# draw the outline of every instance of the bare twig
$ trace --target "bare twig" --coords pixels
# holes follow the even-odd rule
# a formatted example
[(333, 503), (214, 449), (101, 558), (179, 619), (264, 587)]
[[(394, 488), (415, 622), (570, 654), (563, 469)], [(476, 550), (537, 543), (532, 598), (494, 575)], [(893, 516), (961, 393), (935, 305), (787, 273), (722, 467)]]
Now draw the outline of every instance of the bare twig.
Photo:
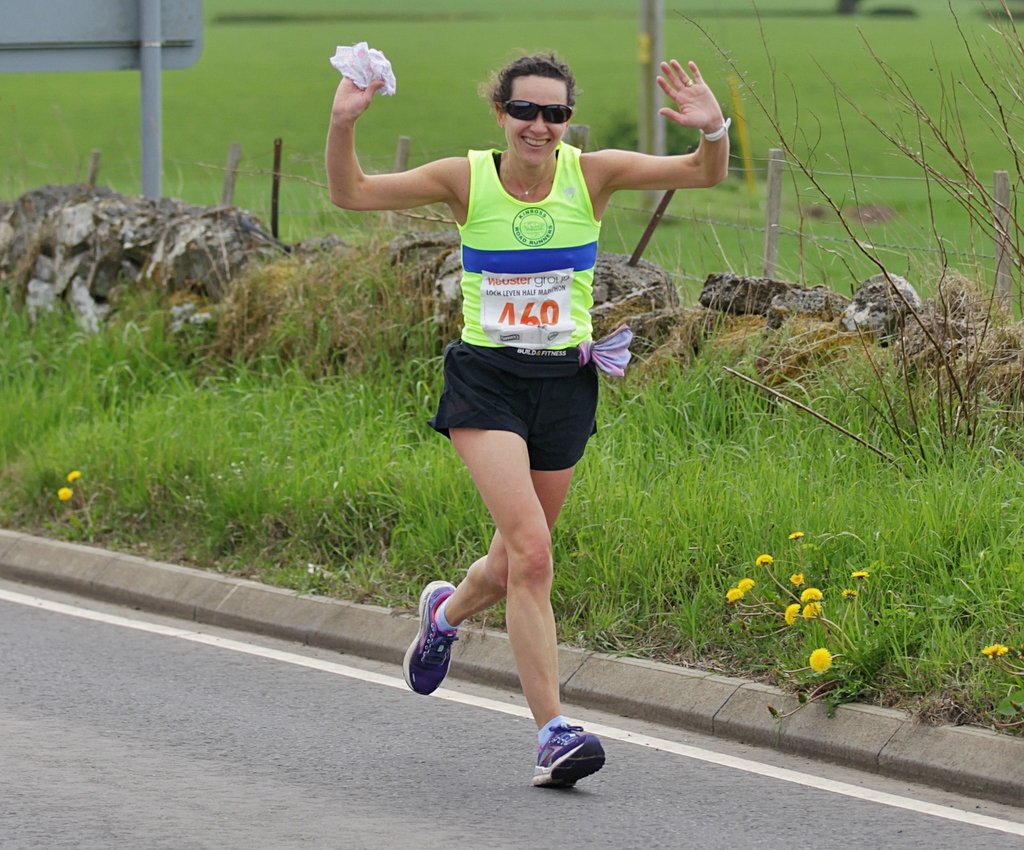
[(895, 460), (888, 454), (812, 408), (784, 394), (729, 367), (723, 367), (726, 372), (786, 402), (811, 415), (870, 450), (886, 461), (894, 464)]
[[(984, 185), (971, 158), (960, 102), (966, 94), (989, 117), (995, 132), (1005, 139), (1017, 166), (1024, 158), (1018, 141), (1021, 136), (1014, 110), (999, 99), (1007, 95), (990, 82), (970, 45), (950, 2), (949, 7), (985, 96), (979, 95), (962, 79), (939, 79), (941, 104), (934, 116), (919, 100), (904, 78), (874, 51), (861, 33), (862, 40), (894, 95), (916, 126), (908, 141), (897, 127), (885, 126), (857, 105), (830, 76), (826, 68), (820, 70), (832, 84), (838, 101), (842, 100), (921, 171), (926, 181), (932, 235), (942, 257), (942, 280), (949, 270), (948, 247), (937, 225), (935, 188), (945, 193), (965, 211), (975, 231), (995, 237), (997, 209), (1006, 214), (1005, 206), (994, 201), (992, 191)], [(789, 133), (780, 118), (776, 68), (765, 43), (770, 79), (767, 89), (757, 87), (698, 22), (684, 15), (680, 16), (705, 36), (746, 87), (750, 95), (778, 137), (789, 159), (831, 208), (856, 249), (884, 274), (893, 296), (912, 319), (935, 356), (936, 403), (939, 449), (945, 456), (954, 446), (952, 439), (959, 432), (972, 445), (978, 433), (978, 382), (973, 378), (980, 347), (963, 351), (946, 346), (939, 326), (924, 317), (897, 286), (874, 246), (857, 237), (841, 206), (819, 181), (813, 166), (820, 139), (803, 139), (808, 153), (799, 155), (794, 149), (794, 139), (803, 138), (795, 125)], [(1013, 17), (1005, 0), (1000, 0), (1004, 21), (1012, 25), (999, 28), (993, 13), (993, 28), (1001, 33), (1012, 59), (1008, 66), (1016, 72), (1004, 74), (1003, 88), (1007, 89), (1012, 105), (1024, 103), (1024, 94), (1016, 87), (1024, 64), (1024, 41), (1013, 25)], [(908, 362), (903, 360), (903, 383), (910, 408), (910, 426), (916, 431), (915, 450), (926, 460), (925, 442)], [(1004, 239), (1016, 248), (1014, 259), (1018, 268), (1024, 267), (1024, 253), (1018, 248), (1024, 229), (1024, 220), (1011, 216), (1015, 239)], [(910, 448), (891, 398), (885, 397), (889, 424), (905, 448)], [(958, 173), (953, 176), (943, 171), (942, 157), (948, 157)], [(851, 164), (849, 170), (854, 199), (859, 198)], [(980, 329), (984, 334), (990, 322), (984, 321)], [(958, 362), (962, 354), (967, 358), (962, 367)], [(845, 156), (852, 162), (848, 145)]]

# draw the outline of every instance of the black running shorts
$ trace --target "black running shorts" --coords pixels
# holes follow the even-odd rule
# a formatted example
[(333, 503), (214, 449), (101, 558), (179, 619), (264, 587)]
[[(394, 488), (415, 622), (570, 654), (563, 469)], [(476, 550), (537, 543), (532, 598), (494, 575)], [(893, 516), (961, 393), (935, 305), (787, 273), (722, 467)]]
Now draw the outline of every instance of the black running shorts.
[(560, 352), (518, 352), (512, 348), (494, 349), (470, 345), (458, 339), (446, 348), (444, 356), (444, 386), (436, 415), (428, 421), (430, 426), (447, 437), (451, 428), (467, 428), (510, 431), (522, 437), (527, 445), (532, 470), (552, 471), (570, 468), (582, 457), (587, 441), (596, 431), (596, 413), (598, 394), (598, 374), (591, 366), (579, 367), (576, 348)]

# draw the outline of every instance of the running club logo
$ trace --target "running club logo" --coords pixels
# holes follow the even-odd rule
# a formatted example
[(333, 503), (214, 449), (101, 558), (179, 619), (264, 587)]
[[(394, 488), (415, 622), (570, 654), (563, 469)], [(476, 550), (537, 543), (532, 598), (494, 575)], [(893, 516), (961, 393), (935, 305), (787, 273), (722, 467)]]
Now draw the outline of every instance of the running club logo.
[(513, 235), (519, 242), (528, 247), (539, 247), (549, 242), (553, 237), (555, 225), (551, 215), (545, 210), (538, 208), (528, 208), (519, 212), (515, 217), (512, 224)]

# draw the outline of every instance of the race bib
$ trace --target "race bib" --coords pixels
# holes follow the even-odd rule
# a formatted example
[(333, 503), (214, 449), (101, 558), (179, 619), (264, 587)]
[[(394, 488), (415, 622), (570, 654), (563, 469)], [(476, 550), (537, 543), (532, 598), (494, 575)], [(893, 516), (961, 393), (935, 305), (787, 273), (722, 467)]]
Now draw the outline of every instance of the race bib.
[(545, 349), (567, 344), (576, 327), (571, 317), (571, 299), (573, 272), (572, 268), (525, 274), (511, 274), (481, 271), (480, 318), (482, 329), (489, 339), (500, 345), (530, 349)]

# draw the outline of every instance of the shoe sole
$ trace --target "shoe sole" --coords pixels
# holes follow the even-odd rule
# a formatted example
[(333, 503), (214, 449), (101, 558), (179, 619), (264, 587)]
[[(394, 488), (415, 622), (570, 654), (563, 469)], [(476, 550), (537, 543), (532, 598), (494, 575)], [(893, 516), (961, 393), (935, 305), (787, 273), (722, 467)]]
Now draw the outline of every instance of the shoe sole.
[(585, 743), (563, 756), (549, 768), (533, 776), (532, 785), (539, 787), (562, 788), (573, 787), (577, 781), (593, 774), (600, 770), (605, 762), (605, 754), (599, 742), (595, 740)]
[(432, 582), (425, 587), (420, 596), (419, 609), (420, 627), (416, 637), (411, 644), (405, 654), (403, 662), (403, 671), (405, 680), (410, 689), (419, 694), (413, 685), (411, 678), (410, 663), (420, 643), (424, 638), (429, 628), (429, 616), (427, 610), (430, 597), (438, 588), (450, 588), (454, 591), (454, 586), (449, 582), (439, 580)]

